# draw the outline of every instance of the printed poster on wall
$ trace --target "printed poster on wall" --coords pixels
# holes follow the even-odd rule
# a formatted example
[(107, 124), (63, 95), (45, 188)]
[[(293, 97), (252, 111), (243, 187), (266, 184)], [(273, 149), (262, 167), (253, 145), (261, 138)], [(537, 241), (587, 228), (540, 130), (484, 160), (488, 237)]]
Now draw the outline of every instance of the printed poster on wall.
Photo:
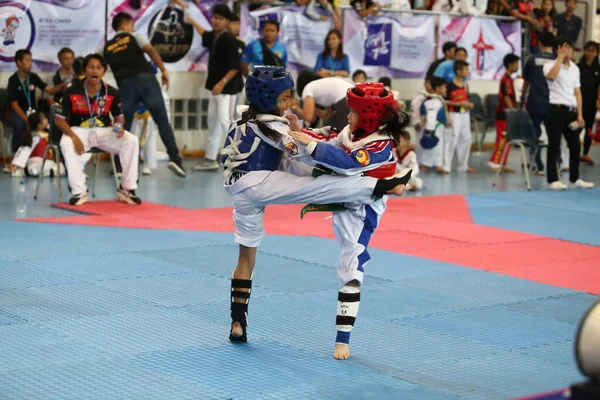
[(435, 46), (435, 18), (431, 16), (419, 15), (408, 15), (389, 13), (361, 20), (357, 13), (352, 10), (345, 10), (344, 15), (344, 51), (349, 55), (351, 70), (364, 69), (369, 77), (386, 76), (397, 78), (416, 78), (423, 77), (434, 58)]
[(105, 24), (105, 2), (94, 0), (22, 0), (18, 1), (0, 1), (0, 71), (15, 71), (14, 54), (19, 49), (28, 49), (32, 52), (35, 71), (48, 72), (56, 70), (59, 66), (56, 53), (63, 47), (69, 47), (78, 55), (86, 55), (99, 49), (104, 42)]
[(439, 22), (439, 29), (438, 54), (441, 58), (443, 42), (455, 41), (459, 46), (467, 49), (470, 67), (471, 79), (489, 79), (498, 80), (505, 72), (503, 61), (504, 56), (510, 53), (514, 53), (520, 56), (522, 47), (521, 38), (521, 23), (517, 21), (503, 21), (486, 18), (470, 17), (455, 17), (441, 16)]
[(192, 25), (185, 22), (185, 14), (187, 14), (207, 30), (211, 30), (210, 17), (212, 8), (216, 3), (216, 1), (205, 0), (198, 4), (194, 2), (187, 2), (188, 7), (185, 11), (179, 7), (168, 7), (169, 0), (140, 0), (140, 8), (132, 8), (129, 0), (109, 0), (109, 11), (106, 26), (107, 36), (109, 40), (115, 33), (111, 25), (112, 18), (119, 12), (126, 12), (134, 18), (136, 32), (145, 35), (160, 54), (167, 69), (171, 71), (206, 71), (208, 62), (208, 50), (202, 46), (202, 38)]
[(319, 53), (323, 51), (325, 38), (334, 25), (331, 19), (316, 20), (308, 17), (305, 13), (305, 7), (290, 6), (274, 7), (248, 12), (246, 5), (243, 4), (241, 14), (242, 38), (247, 44), (254, 40), (259, 39), (264, 21), (271, 19), (277, 20), (280, 24), (279, 42), (285, 46), (288, 53), (288, 71), (298, 71), (314, 68)]

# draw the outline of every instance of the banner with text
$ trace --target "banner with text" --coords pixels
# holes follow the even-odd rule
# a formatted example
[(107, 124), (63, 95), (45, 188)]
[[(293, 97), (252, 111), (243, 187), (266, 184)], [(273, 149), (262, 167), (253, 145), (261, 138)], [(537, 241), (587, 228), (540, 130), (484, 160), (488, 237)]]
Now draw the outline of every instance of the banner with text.
[(344, 15), (344, 52), (349, 55), (351, 72), (357, 69), (364, 69), (369, 77), (389, 76), (395, 78), (416, 78), (423, 77), (434, 58), (435, 48), (435, 18), (431, 16), (386, 13), (362, 20), (354, 10), (345, 10)]
[(319, 18), (316, 14), (307, 17), (306, 7), (291, 6), (273, 7), (249, 12), (245, 4), (242, 7), (240, 18), (242, 30), (240, 35), (247, 44), (260, 38), (264, 21), (276, 19), (280, 24), (279, 42), (285, 46), (288, 53), (288, 71), (298, 71), (314, 68), (319, 53), (323, 51), (325, 38), (334, 25), (331, 19), (324, 10)]
[(14, 58), (15, 52), (19, 49), (29, 49), (32, 53), (36, 71), (47, 72), (58, 69), (57, 51), (63, 47), (69, 47), (78, 55), (85, 55), (98, 49), (104, 43), (105, 25), (105, 2), (92, 0), (21, 0), (17, 1), (0, 1), (0, 61), (0, 71), (15, 71)]
[(111, 25), (112, 18), (119, 12), (126, 12), (134, 18), (136, 31), (146, 36), (160, 54), (167, 69), (171, 71), (207, 71), (208, 50), (202, 46), (202, 38), (193, 26), (185, 21), (186, 14), (207, 30), (211, 30), (210, 18), (212, 7), (216, 4), (216, 0), (205, 0), (198, 4), (191, 2), (185, 3), (189, 6), (185, 11), (178, 7), (168, 7), (170, 0), (147, 0), (141, 2), (141, 7), (136, 9), (132, 8), (129, 0), (109, 0), (108, 17), (106, 24), (107, 37), (110, 39), (115, 33)]
[(439, 22), (438, 55), (443, 57), (442, 46), (446, 41), (455, 41), (459, 47), (463, 47), (467, 50), (470, 69), (471, 79), (490, 79), (497, 80), (504, 74), (503, 57), (511, 52), (521, 56), (522, 47), (521, 38), (521, 23), (517, 21), (503, 21), (485, 18), (471, 17), (461, 17), (455, 18), (441, 15)]

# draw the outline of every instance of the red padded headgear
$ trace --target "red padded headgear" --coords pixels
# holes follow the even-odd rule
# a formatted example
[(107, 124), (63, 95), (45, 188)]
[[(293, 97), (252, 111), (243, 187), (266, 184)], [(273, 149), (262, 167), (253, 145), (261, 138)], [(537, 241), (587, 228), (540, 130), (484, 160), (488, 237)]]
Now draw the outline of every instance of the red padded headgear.
[[(357, 124), (356, 129), (362, 128), (366, 134), (370, 134), (376, 131), (382, 124), (382, 119), (388, 112), (388, 107), (395, 107), (395, 101), (390, 91), (387, 91), (382, 83), (359, 83), (354, 87), (347, 90), (347, 104), (360, 116)], [(388, 92), (385, 96), (381, 97), (384, 92)]]

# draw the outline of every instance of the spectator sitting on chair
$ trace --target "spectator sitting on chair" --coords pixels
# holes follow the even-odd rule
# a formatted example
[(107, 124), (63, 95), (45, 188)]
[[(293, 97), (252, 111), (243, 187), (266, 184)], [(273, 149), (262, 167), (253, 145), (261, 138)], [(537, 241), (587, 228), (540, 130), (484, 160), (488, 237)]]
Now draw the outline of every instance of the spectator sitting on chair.
[(322, 78), (329, 77), (348, 77), (350, 72), (349, 61), (349, 57), (343, 51), (342, 33), (338, 29), (334, 29), (329, 31), (326, 37), (323, 51), (318, 54), (316, 63), (314, 69)]
[[(135, 192), (137, 187), (139, 155), (139, 139), (123, 129), (124, 117), (120, 107), (120, 96), (117, 90), (102, 81), (107, 66), (100, 54), (91, 54), (86, 57), (83, 66), (86, 76), (85, 80), (68, 88), (63, 95), (62, 106), (57, 112), (55, 120), (56, 127), (63, 133), (60, 145), (68, 172), (68, 181), (72, 196), (69, 203), (76, 206), (86, 203), (89, 199), (84, 171), (85, 161), (84, 153), (95, 147), (112, 154), (119, 154), (123, 168), (123, 179), (117, 191), (118, 199), (129, 204), (142, 204)], [(111, 129), (111, 113), (115, 124)]]
[(44, 166), (43, 176), (52, 176), (65, 175), (64, 165), (61, 163), (57, 167), (52, 154), (48, 154), (45, 164), (43, 161), (44, 154), (49, 142), (49, 134), (47, 130), (48, 126), (48, 120), (44, 114), (40, 112), (34, 112), (28, 116), (28, 131), (23, 139), (24, 145), (19, 148), (13, 159), (11, 167), (14, 176), (21, 177), (27, 175), (37, 177), (41, 172), (43, 164)]
[(26, 131), (28, 121), (26, 117), (35, 111), (36, 103), (36, 87), (49, 94), (55, 94), (60, 92), (68, 86), (65, 82), (53, 87), (48, 86), (36, 73), (31, 73), (32, 63), (32, 55), (30, 51), (22, 48), (15, 53), (15, 61), (18, 71), (11, 75), (8, 81), (7, 91), (10, 108), (9, 120), (12, 126), (12, 151), (15, 152), (21, 147), (23, 138)]

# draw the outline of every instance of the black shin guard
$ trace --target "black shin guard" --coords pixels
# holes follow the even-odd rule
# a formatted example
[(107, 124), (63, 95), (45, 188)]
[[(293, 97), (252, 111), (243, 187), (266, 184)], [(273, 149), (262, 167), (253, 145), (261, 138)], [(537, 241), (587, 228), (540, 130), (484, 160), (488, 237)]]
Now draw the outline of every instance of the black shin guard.
[(395, 177), (388, 179), (379, 179), (377, 182), (375, 187), (373, 191), (373, 195), (378, 196), (387, 194), (387, 192), (399, 185), (404, 184), (404, 185), (408, 184), (413, 170), (409, 170), (406, 174), (400, 177)]
[[(247, 342), (247, 336), (246, 329), (248, 325), (247, 322), (247, 314), (252, 282), (252, 280), (238, 279), (231, 279), (231, 314), (232, 322), (237, 322), (241, 325), (243, 332), (241, 336), (234, 336), (232, 332), (230, 332), (229, 340), (233, 342)], [(236, 302), (235, 299), (243, 299), (245, 302)], [(238, 289), (246, 289), (249, 291), (241, 291)]]

